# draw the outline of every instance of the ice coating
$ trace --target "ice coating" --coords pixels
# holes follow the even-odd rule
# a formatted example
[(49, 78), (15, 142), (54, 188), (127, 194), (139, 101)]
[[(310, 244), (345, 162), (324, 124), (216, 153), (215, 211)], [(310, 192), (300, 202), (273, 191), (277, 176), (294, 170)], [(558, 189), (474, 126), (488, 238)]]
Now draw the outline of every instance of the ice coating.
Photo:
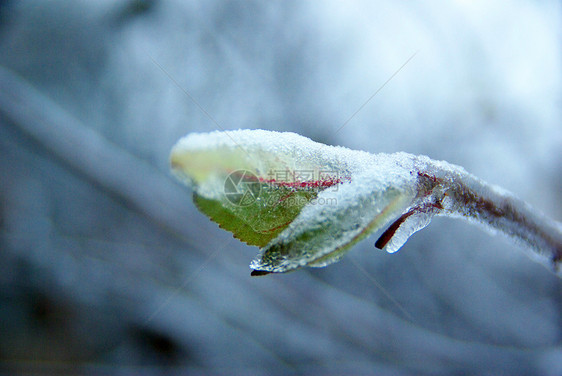
[[(191, 134), (181, 139), (172, 149), (171, 158), (172, 169), (177, 176), (193, 188), (198, 197), (196, 201), (200, 209), (208, 215), (222, 227), (233, 232), (236, 237), (250, 244), (262, 246), (291, 222), (308, 202), (316, 197), (318, 192), (333, 185), (350, 179), (352, 169), (356, 169), (358, 164), (369, 161), (372, 156), (363, 152), (355, 152), (348, 149), (327, 146), (292, 133), (241, 130), (243, 131), (215, 132), (207, 134)], [(255, 176), (261, 194), (250, 207), (233, 204), (225, 196), (225, 182), (232, 178), (233, 186), (237, 185), (237, 177), (233, 175), (239, 170), (246, 176)], [(220, 203), (224, 210), (221, 214), (211, 207), (212, 203), (204, 199)], [(244, 222), (239, 225), (232, 226), (224, 221)], [(335, 155), (333, 150), (338, 150), (339, 154)]]
[[(341, 147), (323, 145), (296, 134), (256, 130), (243, 130), (202, 134), (191, 134), (181, 139), (172, 149), (171, 162), (173, 171), (199, 195), (206, 199), (218, 201), (235, 216), (239, 218), (255, 232), (262, 234), (285, 225), (282, 231), (263, 247), (257, 259), (252, 262), (252, 269), (273, 272), (283, 272), (303, 266), (323, 266), (338, 260), (350, 246), (370, 233), (379, 229), (405, 210), (415, 197), (415, 186), (416, 176), (412, 172), (414, 157), (404, 153), (389, 155), (374, 155)], [(261, 182), (270, 182), (268, 174), (272, 171), (313, 171), (302, 192), (315, 191), (313, 196), (288, 223), (283, 223), (287, 218), (272, 214), (277, 206), (268, 206), (247, 212), (224, 199), (223, 183), (234, 170), (251, 170)], [(322, 171), (335, 171), (338, 175), (328, 185), (313, 179)], [(251, 244), (261, 245), (263, 238), (246, 240), (245, 233), (237, 237)], [(300, 183), (289, 187), (291, 191), (299, 191)], [(276, 189), (288, 184), (277, 182)]]
[[(294, 133), (284, 133), (260, 130), (239, 130), (235, 131), (191, 134), (179, 140), (172, 150), (170, 159), (173, 172), (194, 190), (196, 202), (200, 210), (239, 239), (261, 248), (257, 257), (251, 264), (254, 275), (290, 271), (304, 266), (321, 267), (339, 260), (352, 245), (375, 231), (384, 230), (374, 245), (395, 253), (412, 234), (428, 225), (434, 215), (442, 215), (465, 218), (492, 230), (498, 230), (522, 242), (557, 266), (562, 258), (562, 226), (538, 213), (508, 192), (484, 182), (455, 165), (405, 153), (375, 154), (321, 144)], [(226, 190), (242, 188), (247, 201), (232, 202)]]
[(175, 172), (184, 173), (189, 169), (190, 177), (195, 177), (197, 184), (203, 183), (201, 174), (217, 172), (223, 169), (246, 169), (254, 171), (258, 176), (265, 176), (269, 170), (274, 169), (302, 170), (313, 169), (331, 169), (338, 170), (342, 176), (349, 176), (350, 172), (357, 170), (363, 165), (371, 163), (372, 155), (368, 153), (335, 146), (329, 146), (315, 142), (307, 138), (294, 133), (257, 130), (240, 130), (234, 131), (203, 133), (193, 133), (179, 140), (172, 150), (171, 155), (171, 162), (172, 168)]
[[(442, 161), (435, 161), (423, 156), (416, 156), (416, 169), (419, 177), (418, 184), (418, 197), (410, 208), (401, 217), (409, 215), (418, 221), (409, 227), (405, 221), (405, 226), (399, 226), (409, 232), (412, 228), (423, 227), (434, 215), (438, 215), (464, 219), (476, 224), (493, 233), (499, 232), (511, 238), (534, 252), (530, 256), (553, 267), (556, 272), (561, 275), (560, 264), (562, 260), (562, 233), (560, 223), (548, 218), (542, 213), (503, 188), (487, 183), (467, 172), (461, 167)], [(422, 214), (416, 218), (416, 214)]]
[[(258, 258), (251, 263), (251, 269), (273, 272), (282, 272), (305, 266), (322, 267), (339, 260), (350, 247), (358, 241), (384, 226), (410, 206), (415, 195), (413, 178), (408, 170), (397, 165), (391, 156), (381, 156), (375, 159), (376, 163), (353, 175), (351, 181), (340, 186), (337, 192), (323, 191), (318, 195), (318, 199), (328, 203), (331, 198), (333, 205), (311, 205), (304, 207), (300, 215), (275, 239), (260, 251)], [(384, 174), (385, 168), (391, 169), (388, 174)]]

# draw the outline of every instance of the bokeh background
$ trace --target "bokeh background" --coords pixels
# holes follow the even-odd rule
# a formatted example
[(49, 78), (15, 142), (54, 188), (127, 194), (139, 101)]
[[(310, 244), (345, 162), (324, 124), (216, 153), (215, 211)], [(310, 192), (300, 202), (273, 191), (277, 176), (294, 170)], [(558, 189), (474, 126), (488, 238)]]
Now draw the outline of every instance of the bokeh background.
[[(285, 374), (457, 374), (562, 375), (562, 281), (542, 265), (531, 260), (521, 246), (461, 221), (439, 219), (409, 240), (401, 252), (391, 255), (373, 249), (376, 235), (356, 246), (340, 263), (324, 268), (251, 279), (248, 266), (258, 249), (238, 242), (194, 209), (189, 192), (169, 175), (168, 152), (177, 139), (190, 132), (245, 128), (294, 131), (321, 142), (374, 152), (406, 151), (462, 165), (477, 176), (512, 191), (554, 219), (562, 220), (562, 6), (560, 1), (441, 1), (417, 3), (406, 1), (319, 1), (301, 2), (142, 0), (0, 0), (0, 370), (5, 372), (98, 373)], [(379, 88), (383, 87), (360, 111), (356, 112)]]

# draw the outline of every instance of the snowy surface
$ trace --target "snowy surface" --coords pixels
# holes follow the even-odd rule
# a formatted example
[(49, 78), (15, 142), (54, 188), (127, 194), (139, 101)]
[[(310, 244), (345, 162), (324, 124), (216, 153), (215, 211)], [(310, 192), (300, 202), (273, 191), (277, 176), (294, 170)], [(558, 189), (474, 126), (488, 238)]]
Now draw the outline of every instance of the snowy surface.
[[(287, 272), (303, 266), (325, 266), (337, 261), (359, 240), (390, 225), (378, 247), (392, 253), (398, 251), (414, 233), (426, 227), (435, 215), (461, 218), (477, 223), (491, 232), (500, 232), (540, 255), (548, 266), (562, 258), (562, 234), (559, 224), (502, 188), (491, 185), (468, 173), (460, 166), (406, 153), (373, 154), (318, 143), (294, 133), (259, 130), (237, 130), (225, 132), (194, 133), (180, 139), (172, 149), (170, 159), (173, 172), (200, 196), (213, 200), (234, 213), (236, 220), (245, 223), (258, 232), (270, 229), (263, 223), (254, 223), (255, 217), (276, 215), (272, 212), (286, 201), (295, 191), (315, 189), (317, 196), (303, 207), (299, 205), (294, 219), (287, 218), (289, 225), (261, 249), (258, 258), (251, 263), (251, 269), (270, 272)], [(256, 202), (255, 211), (242, 212), (233, 207), (226, 196), (225, 183), (235, 171), (247, 171), (257, 179), (250, 184), (267, 187), (269, 199), (273, 190), (281, 189), (277, 202), (265, 207)], [(318, 180), (321, 171), (330, 171), (336, 178), (329, 181), (335, 185), (322, 186)], [(267, 179), (273, 171), (284, 172), (285, 180)], [(262, 189), (255, 189), (259, 197)]]
[(417, 173), (414, 156), (404, 153), (374, 155), (361, 151), (355, 151), (342, 147), (324, 145), (294, 133), (259, 130), (239, 130), (202, 134), (192, 134), (180, 139), (171, 152), (171, 168), (201, 196), (228, 204), (224, 194), (224, 181), (233, 170), (249, 170), (261, 179), (265, 179), (269, 171), (286, 171), (293, 176), (295, 172), (310, 171), (310, 178), (318, 177), (320, 171), (331, 171), (337, 178), (337, 185), (320, 190), (315, 200), (305, 206), (291, 224), (265, 247), (261, 250), (259, 258), (251, 263), (251, 267), (258, 270), (283, 272), (304, 266), (325, 266), (340, 259), (344, 250), (360, 238), (380, 230), (410, 206), (417, 195)]
[[(8, 373), (37, 373), (41, 367), (98, 373), (116, 368), (149, 374), (171, 369), (199, 374), (374, 374), (465, 374), (560, 375), (562, 368), (562, 289), (559, 278), (524, 255), (523, 248), (460, 221), (437, 217), (394, 255), (373, 250), (377, 235), (358, 243), (338, 265), (250, 279), (248, 263), (258, 250), (238, 242), (194, 209), (189, 193), (169, 175), (169, 149), (187, 133), (252, 128), (295, 132), (320, 142), (373, 153), (402, 151), (460, 165), (483, 180), (504, 187), (554, 219), (562, 220), (562, 119), (561, 6), (559, 1), (495, 1), (418, 3), (389, 1), (248, 3), (125, 0), (113, 1), (0, 1), (0, 63), (41, 96), (17, 103), (15, 85), (2, 86), (0, 100), (0, 367)], [(417, 51), (416, 55), (356, 114), (357, 110)]]

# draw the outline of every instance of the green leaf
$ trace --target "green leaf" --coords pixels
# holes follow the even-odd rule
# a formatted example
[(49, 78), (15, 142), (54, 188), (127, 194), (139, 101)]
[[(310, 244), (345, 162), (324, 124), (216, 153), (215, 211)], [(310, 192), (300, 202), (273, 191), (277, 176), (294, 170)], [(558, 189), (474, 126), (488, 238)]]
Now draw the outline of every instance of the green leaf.
[(281, 187), (277, 189), (270, 184), (263, 183), (259, 198), (247, 205), (235, 205), (227, 201), (208, 199), (194, 192), (194, 201), (200, 211), (205, 214), (222, 228), (233, 233), (233, 236), (248, 244), (263, 247), (276, 237), (291, 223), (305, 205), (317, 195), (313, 191), (294, 191)]

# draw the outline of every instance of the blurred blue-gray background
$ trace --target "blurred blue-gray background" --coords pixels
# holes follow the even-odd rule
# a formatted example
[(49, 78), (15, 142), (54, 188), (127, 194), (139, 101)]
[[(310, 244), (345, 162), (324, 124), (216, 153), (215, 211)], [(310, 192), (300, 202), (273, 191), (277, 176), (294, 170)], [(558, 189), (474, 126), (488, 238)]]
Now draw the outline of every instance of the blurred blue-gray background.
[[(398, 254), (389, 255), (374, 249), (375, 236), (357, 245), (341, 262), (324, 269), (309, 269), (283, 275), (250, 278), (248, 264), (258, 250), (238, 242), (194, 209), (189, 192), (173, 180), (168, 171), (168, 151), (177, 139), (190, 132), (245, 128), (293, 131), (321, 142), (374, 152), (408, 151), (459, 164), (481, 178), (512, 191), (552, 218), (562, 220), (562, 6), (560, 1), (442, 1), (415, 3), (406, 1), (300, 2), (144, 0), (92, 1), (0, 0), (0, 372), (148, 373), (237, 374), (459, 374), (562, 375), (562, 282), (545, 267), (531, 260), (521, 246), (460, 221), (437, 219), (425, 230), (415, 235)], [(386, 82), (384, 86), (353, 118), (356, 111)]]

